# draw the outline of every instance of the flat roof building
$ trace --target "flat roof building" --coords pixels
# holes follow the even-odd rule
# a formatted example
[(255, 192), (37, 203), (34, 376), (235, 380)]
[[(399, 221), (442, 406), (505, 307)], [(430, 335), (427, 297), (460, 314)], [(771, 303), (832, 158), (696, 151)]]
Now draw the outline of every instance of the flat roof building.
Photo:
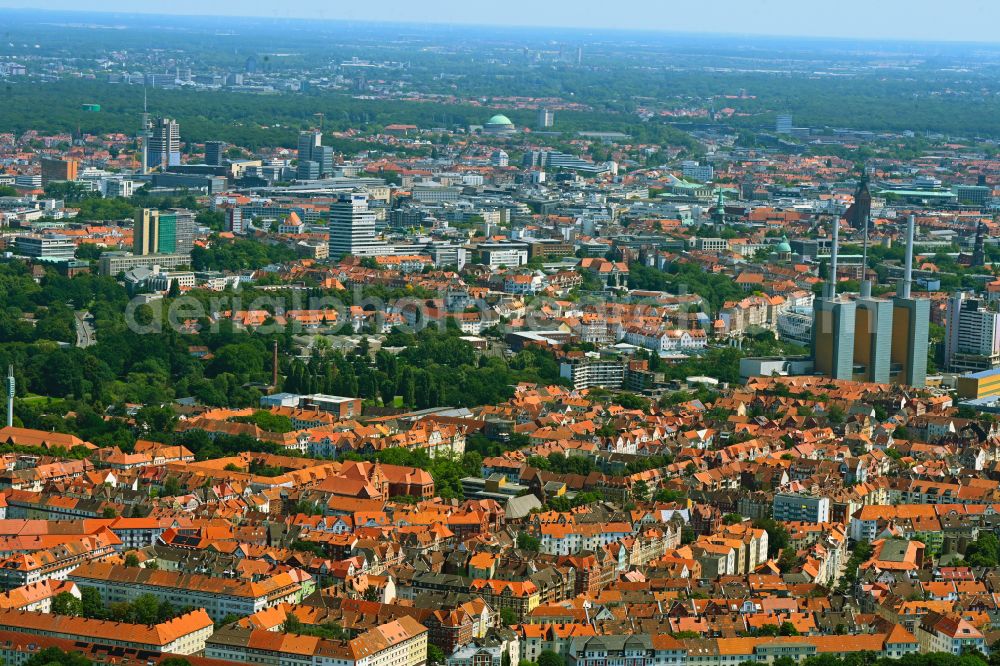
[(15, 241), (17, 254), (29, 258), (48, 261), (68, 261), (74, 259), (76, 247), (71, 238), (58, 234), (47, 234), (43, 235), (25, 235), (16, 237)]

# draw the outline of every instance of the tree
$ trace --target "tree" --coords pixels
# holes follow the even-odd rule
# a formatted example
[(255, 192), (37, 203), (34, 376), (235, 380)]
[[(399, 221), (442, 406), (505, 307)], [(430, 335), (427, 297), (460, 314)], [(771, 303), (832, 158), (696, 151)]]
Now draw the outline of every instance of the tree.
[(538, 666), (565, 666), (565, 660), (560, 654), (550, 650), (543, 650), (538, 657)]
[(655, 502), (670, 503), (686, 501), (686, 495), (681, 491), (666, 488), (662, 488), (655, 493), (654, 500)]
[(85, 586), (81, 586), (81, 608), (83, 616), (89, 618), (103, 618), (106, 612), (102, 598), (98, 589), (93, 587)]
[(136, 598), (130, 605), (130, 614), (136, 623), (140, 624), (151, 625), (155, 624), (160, 621), (160, 602), (157, 597), (151, 594), (143, 594)]
[(792, 622), (788, 621), (784, 621), (779, 627), (779, 635), (784, 636), (796, 636), (800, 635), (800, 633)]
[(517, 547), (526, 550), (534, 552), (538, 552), (540, 548), (540, 539), (525, 532), (520, 532), (517, 537)]
[(781, 554), (777, 562), (779, 569), (784, 573), (792, 571), (799, 563), (797, 555), (794, 549), (795, 548), (787, 547), (781, 551)]
[(500, 614), (501, 624), (504, 626), (518, 625), (519, 619), (516, 613), (511, 608), (500, 608)]
[(179, 481), (176, 476), (171, 475), (167, 477), (164, 483), (163, 492), (165, 496), (170, 497), (177, 496), (180, 492), (180, 486)]
[(169, 657), (158, 662), (157, 666), (192, 666), (188, 660), (181, 657)]
[(871, 544), (866, 541), (859, 541), (855, 545), (851, 556), (846, 564), (843, 576), (840, 579), (838, 585), (840, 591), (844, 592), (848, 592), (856, 581), (859, 568), (859, 566), (870, 558), (873, 552)]
[(789, 536), (786, 528), (779, 523), (771, 519), (763, 518), (755, 521), (753, 526), (759, 529), (764, 529), (768, 534), (768, 551), (769, 557), (774, 557), (789, 546)]
[(219, 622), (215, 623), (216, 628), (220, 628), (231, 624), (240, 620), (241, 616), (231, 613), (229, 613), (220, 620)]
[(132, 568), (140, 566), (140, 561), (136, 553), (132, 552), (127, 553), (124, 559), (124, 565), (127, 567), (132, 567)]
[(281, 626), (281, 631), (284, 633), (289, 633), (298, 634), (302, 632), (304, 625), (294, 613), (288, 613), (284, 622)]
[(25, 662), (25, 666), (91, 666), (91, 662), (79, 652), (68, 652), (56, 647), (50, 647), (42, 650), (34, 654)]
[(442, 649), (436, 645), (428, 642), (427, 657), (428, 663), (436, 666), (445, 663), (446, 657)]
[(969, 566), (982, 567), (996, 567), (1000, 561), (1000, 541), (993, 533), (987, 532), (980, 532), (978, 538), (967, 546), (964, 558)]
[(51, 606), (51, 613), (59, 615), (79, 616), (83, 614), (83, 606), (82, 601), (69, 592), (61, 592), (53, 598)]

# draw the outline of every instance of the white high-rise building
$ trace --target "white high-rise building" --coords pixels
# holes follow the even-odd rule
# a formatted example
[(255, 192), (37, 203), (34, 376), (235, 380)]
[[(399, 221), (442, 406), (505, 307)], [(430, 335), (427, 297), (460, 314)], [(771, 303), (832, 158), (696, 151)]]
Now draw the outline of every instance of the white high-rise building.
[(950, 371), (959, 372), (987, 370), (1000, 367), (1000, 315), (996, 312), (989, 310), (980, 300), (967, 298), (964, 293), (958, 292), (948, 299), (946, 315), (945, 348), (945, 368)]
[(330, 205), (329, 240), (329, 256), (335, 260), (345, 254), (357, 256), (369, 256), (386, 253), (386, 247), (376, 242), (376, 230), (375, 213), (368, 208), (368, 195), (363, 192), (341, 193), (336, 201)]

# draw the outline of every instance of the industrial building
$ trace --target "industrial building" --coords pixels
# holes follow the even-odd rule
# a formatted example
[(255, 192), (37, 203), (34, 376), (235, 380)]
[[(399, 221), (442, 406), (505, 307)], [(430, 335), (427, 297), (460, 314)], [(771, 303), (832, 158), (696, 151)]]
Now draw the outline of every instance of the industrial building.
[[(903, 384), (922, 388), (926, 383), (930, 311), (929, 299), (912, 297), (914, 221), (912, 216), (908, 219), (905, 270), (892, 300), (873, 297), (870, 280), (862, 279), (861, 294), (836, 294), (840, 221), (835, 222), (833, 227), (830, 272), (832, 278), (825, 286), (823, 295), (813, 300), (812, 351), (816, 373), (838, 379)], [(861, 265), (867, 261), (867, 224), (866, 220), (865, 249)]]

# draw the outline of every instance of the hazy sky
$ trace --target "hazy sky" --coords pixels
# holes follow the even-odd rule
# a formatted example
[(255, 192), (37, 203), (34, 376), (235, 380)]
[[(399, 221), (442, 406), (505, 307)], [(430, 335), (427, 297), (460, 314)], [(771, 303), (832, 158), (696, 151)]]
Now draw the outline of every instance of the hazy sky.
[(418, 22), (580, 27), (633, 28), (665, 31), (934, 40), (939, 41), (1000, 41), (995, 28), (1000, 24), (1000, 2), (996, 0), (761, 0), (553, 0), (288, 0), (169, 0), (160, 3), (147, 0), (92, 0), (86, 4), (76, 0), (0, 0), (0, 7), (27, 7), (47, 9), (193, 14), (213, 14), (276, 17)]

